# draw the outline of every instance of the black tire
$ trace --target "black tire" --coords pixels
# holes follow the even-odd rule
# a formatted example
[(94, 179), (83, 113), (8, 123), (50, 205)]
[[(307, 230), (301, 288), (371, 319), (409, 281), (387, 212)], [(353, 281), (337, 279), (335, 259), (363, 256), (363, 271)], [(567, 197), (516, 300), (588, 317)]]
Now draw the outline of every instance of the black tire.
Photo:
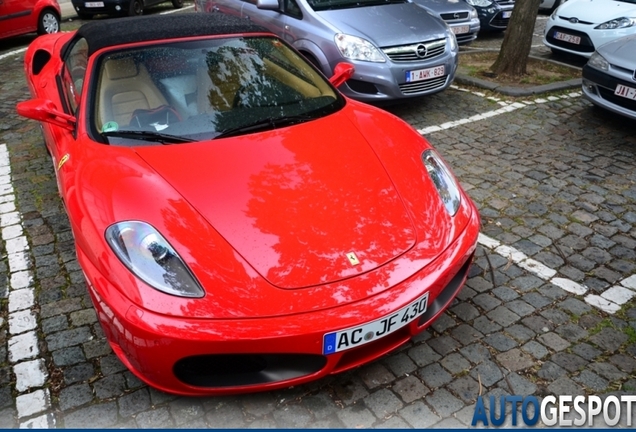
[(179, 9), (183, 7), (184, 3), (184, 0), (172, 0), (172, 4), (175, 9)]
[(38, 28), (37, 33), (40, 35), (55, 33), (60, 32), (60, 18), (54, 10), (50, 9), (44, 9), (41, 13), (38, 19)]
[(83, 20), (88, 20), (92, 19), (93, 15), (92, 14), (88, 14), (79, 12), (77, 12), (78, 17)]
[(129, 15), (130, 16), (139, 16), (143, 14), (143, 5), (142, 0), (130, 0)]

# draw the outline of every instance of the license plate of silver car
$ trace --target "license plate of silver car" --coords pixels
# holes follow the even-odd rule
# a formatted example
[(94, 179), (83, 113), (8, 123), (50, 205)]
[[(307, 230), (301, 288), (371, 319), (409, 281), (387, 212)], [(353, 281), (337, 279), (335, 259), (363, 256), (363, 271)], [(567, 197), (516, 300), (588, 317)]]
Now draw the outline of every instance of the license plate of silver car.
[(554, 33), (554, 37), (555, 39), (574, 44), (578, 45), (581, 43), (581, 39), (579, 36), (569, 35), (571, 34), (562, 33), (558, 31)]
[(430, 68), (422, 69), (411, 71), (406, 71), (406, 82), (413, 82), (431, 79), (439, 77), (444, 76), (445, 72), (445, 65), (441, 65)]
[(451, 27), (452, 30), (454, 34), (461, 34), (468, 33), (469, 31), (469, 26), (467, 25), (463, 25), (465, 26), (459, 26)]
[(614, 94), (628, 99), (635, 100), (636, 100), (636, 88), (629, 87), (621, 84), (618, 84), (615, 90)]

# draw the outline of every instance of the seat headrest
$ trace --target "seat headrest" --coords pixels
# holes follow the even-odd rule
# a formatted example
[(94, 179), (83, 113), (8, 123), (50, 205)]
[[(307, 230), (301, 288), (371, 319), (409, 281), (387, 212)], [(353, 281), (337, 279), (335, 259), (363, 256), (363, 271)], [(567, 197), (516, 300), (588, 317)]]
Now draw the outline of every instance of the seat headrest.
[(106, 62), (104, 67), (107, 75), (109, 79), (114, 80), (133, 77), (138, 74), (138, 69), (133, 59), (131, 58), (125, 58), (121, 59), (111, 59)]

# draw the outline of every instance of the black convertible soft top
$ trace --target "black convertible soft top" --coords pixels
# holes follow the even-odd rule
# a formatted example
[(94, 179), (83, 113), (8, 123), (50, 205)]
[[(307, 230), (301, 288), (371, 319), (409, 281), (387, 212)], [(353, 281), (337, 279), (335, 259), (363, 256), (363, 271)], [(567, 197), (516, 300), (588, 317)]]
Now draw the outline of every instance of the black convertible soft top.
[(85, 38), (88, 44), (90, 55), (99, 50), (106, 47), (146, 41), (194, 36), (217, 35), (240, 33), (270, 32), (264, 28), (256, 25), (247, 20), (221, 13), (185, 13), (184, 14), (154, 15), (108, 19), (89, 22), (80, 27), (75, 36), (66, 47), (70, 46), (79, 38)]

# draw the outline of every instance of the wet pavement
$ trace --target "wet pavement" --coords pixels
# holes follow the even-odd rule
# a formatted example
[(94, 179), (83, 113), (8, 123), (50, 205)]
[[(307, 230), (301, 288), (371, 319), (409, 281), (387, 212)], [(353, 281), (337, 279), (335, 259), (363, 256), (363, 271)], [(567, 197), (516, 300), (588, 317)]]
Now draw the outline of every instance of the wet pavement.
[[(0, 428), (35, 427), (96, 428), (202, 427), (225, 428), (382, 428), (465, 427), (472, 422), (477, 396), (503, 395), (600, 395), (636, 395), (636, 123), (592, 107), (576, 90), (515, 99), (470, 88), (454, 87), (440, 94), (385, 108), (421, 131), (450, 163), (463, 186), (479, 207), (483, 225), (476, 259), (458, 300), (431, 327), (402, 348), (362, 368), (302, 386), (273, 392), (224, 397), (188, 398), (164, 394), (143, 384), (118, 361), (102, 335), (75, 256), (71, 231), (56, 189), (55, 176), (37, 123), (17, 116), (14, 103), (29, 97), (22, 69), (23, 54), (4, 56), (0, 54), (0, 228)], [(504, 35), (491, 35), (475, 42), (470, 48), (493, 47)], [(550, 55), (538, 45), (532, 53)], [(625, 409), (619, 426), (627, 426)]]

